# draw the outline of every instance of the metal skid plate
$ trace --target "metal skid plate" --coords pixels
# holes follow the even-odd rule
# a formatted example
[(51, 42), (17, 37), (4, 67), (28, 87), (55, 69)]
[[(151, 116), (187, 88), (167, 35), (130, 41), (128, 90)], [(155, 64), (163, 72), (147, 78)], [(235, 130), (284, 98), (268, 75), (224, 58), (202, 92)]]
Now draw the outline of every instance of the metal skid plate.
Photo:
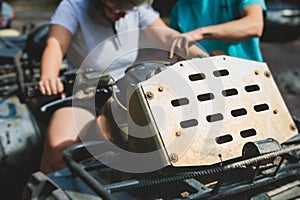
[(168, 69), (139, 84), (144, 94), (166, 151), (173, 166), (186, 166), (209, 165), (241, 156), (244, 144), (250, 141), (257, 141), (269, 138), (273, 138), (279, 142), (284, 142), (297, 133), (297, 129), (284, 102), (267, 65), (263, 63), (225, 56), (218, 56), (207, 58), (198, 58), (176, 63)]

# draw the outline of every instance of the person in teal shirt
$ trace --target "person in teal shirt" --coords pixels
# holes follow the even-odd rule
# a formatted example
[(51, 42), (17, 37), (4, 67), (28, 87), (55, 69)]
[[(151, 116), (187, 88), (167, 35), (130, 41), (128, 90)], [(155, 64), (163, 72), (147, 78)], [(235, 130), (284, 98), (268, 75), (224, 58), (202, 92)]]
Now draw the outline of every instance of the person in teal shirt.
[(266, 6), (264, 0), (178, 0), (172, 9), (171, 13), (170, 24), (171, 27), (183, 33), (173, 41), (170, 51), (175, 52), (177, 45), (178, 47), (184, 43), (188, 46), (190, 43), (197, 42), (211, 55), (216, 55), (225, 54), (230, 56), (259, 61), (263, 61), (259, 44), (260, 40), (259, 39), (263, 32), (264, 20), (264, 15), (266, 11)]

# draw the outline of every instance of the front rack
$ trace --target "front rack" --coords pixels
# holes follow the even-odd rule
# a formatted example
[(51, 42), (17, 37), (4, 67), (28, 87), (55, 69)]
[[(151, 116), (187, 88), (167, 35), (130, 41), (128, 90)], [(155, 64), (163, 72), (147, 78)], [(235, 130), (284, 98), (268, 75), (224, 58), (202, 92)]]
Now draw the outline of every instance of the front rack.
[[(193, 168), (177, 170), (175, 169), (163, 169), (159, 172), (141, 175), (130, 175), (134, 177), (127, 180), (121, 180), (127, 174), (119, 171), (114, 172), (121, 178), (117, 182), (107, 183), (99, 181), (99, 176), (107, 173), (107, 169), (114, 171), (99, 161), (87, 163), (76, 161), (79, 157), (86, 159), (89, 154), (86, 150), (88, 148), (95, 148), (99, 147), (103, 148), (106, 144), (105, 142), (90, 142), (83, 144), (75, 145), (69, 148), (64, 154), (64, 158), (69, 169), (74, 177), (79, 177), (98, 195), (104, 199), (116, 199), (118, 195), (123, 193), (130, 194), (131, 199), (139, 199), (140, 191), (151, 191), (160, 193), (156, 190), (165, 191), (176, 183), (177, 184), (176, 191), (173, 191), (162, 198), (163, 199), (172, 197), (178, 199), (208, 199), (231, 198), (240, 195), (254, 195), (258, 192), (267, 191), (275, 185), (282, 184), (282, 186), (284, 181), (292, 179), (297, 180), (300, 174), (300, 165), (298, 153), (300, 149), (300, 144), (289, 146), (277, 151), (268, 153), (251, 158), (246, 159), (242, 159), (228, 163), (220, 163), (216, 165), (199, 168)], [(111, 162), (122, 162), (123, 159), (116, 157), (111, 159)], [(273, 161), (268, 163), (268, 159)], [(183, 183), (185, 186), (180, 188)], [(246, 177), (239, 177), (244, 175)]]

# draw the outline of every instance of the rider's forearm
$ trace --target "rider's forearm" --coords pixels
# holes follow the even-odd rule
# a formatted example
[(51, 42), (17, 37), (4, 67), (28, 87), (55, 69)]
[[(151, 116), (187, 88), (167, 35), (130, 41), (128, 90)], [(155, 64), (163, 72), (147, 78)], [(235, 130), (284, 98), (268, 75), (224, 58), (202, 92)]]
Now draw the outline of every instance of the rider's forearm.
[(51, 38), (50, 37), (47, 41), (47, 44), (42, 57), (41, 66), (41, 79), (50, 79), (56, 77), (58, 77), (62, 60), (63, 58), (63, 54), (60, 49), (59, 45), (55, 39)]
[[(174, 40), (180, 33), (173, 29), (172, 29), (165, 24), (160, 18), (153, 23), (146, 29), (145, 30), (146, 35), (158, 44), (162, 45), (163, 49), (169, 50), (171, 47)], [(195, 45), (193, 45), (189, 47), (187, 45), (188, 50), (189, 58), (195, 57), (201, 54), (202, 55), (206, 55), (207, 57), (207, 53), (200, 48)]]

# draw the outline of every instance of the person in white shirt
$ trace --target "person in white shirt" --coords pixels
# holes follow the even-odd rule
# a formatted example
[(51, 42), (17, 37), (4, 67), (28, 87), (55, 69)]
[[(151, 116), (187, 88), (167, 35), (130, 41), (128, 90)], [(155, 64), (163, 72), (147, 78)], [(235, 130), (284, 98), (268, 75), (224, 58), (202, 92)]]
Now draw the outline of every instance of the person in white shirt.
[[(97, 49), (97, 56), (94, 56), (95, 60), (89, 62), (101, 70), (105, 71), (110, 64), (109, 71), (116, 81), (123, 75), (126, 68), (133, 64), (137, 56), (138, 42), (139, 41), (138, 32), (134, 31), (134, 35), (125, 32), (137, 29), (143, 29), (146, 35), (158, 43), (163, 45), (166, 49), (170, 49), (173, 40), (179, 33), (166, 25), (159, 16), (159, 14), (149, 5), (147, 0), (63, 0), (56, 10), (50, 21), (50, 27), (45, 49), (41, 61), (41, 75), (39, 85), (39, 89), (43, 95), (52, 96), (52, 95), (63, 94), (64, 90), (63, 84), (59, 77), (59, 73), (62, 60), (66, 56), (69, 69), (82, 67), (86, 57), (90, 55), (93, 49)], [(91, 121), (95, 121), (96, 116), (87, 109), (68, 106), (57, 109), (54, 113), (51, 120), (45, 140), (44, 151), (42, 156), (40, 170), (45, 173), (49, 173), (64, 168), (65, 166), (62, 158), (63, 152), (68, 146), (78, 142), (78, 135)], [(189, 51), (189, 57), (194, 57), (200, 54), (204, 54), (203, 50), (195, 46), (189, 47), (182, 47), (184, 52)], [(117, 34), (121, 36), (116, 36), (119, 41), (114, 43), (111, 39)], [(128, 54), (125, 53), (132, 49), (136, 49), (136, 51)], [(74, 120), (74, 113), (81, 118)], [(116, 58), (111, 62), (112, 58)]]

